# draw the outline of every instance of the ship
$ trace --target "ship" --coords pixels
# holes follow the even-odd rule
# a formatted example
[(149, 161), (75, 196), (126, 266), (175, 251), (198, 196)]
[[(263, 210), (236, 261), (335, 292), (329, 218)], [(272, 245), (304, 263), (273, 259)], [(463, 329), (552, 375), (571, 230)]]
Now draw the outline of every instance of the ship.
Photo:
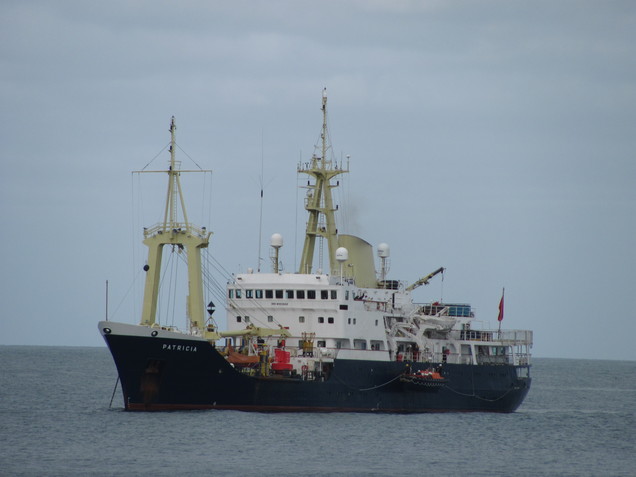
[[(349, 161), (333, 159), (327, 124), (327, 94), (322, 92), (322, 130), (311, 159), (297, 164), (297, 172), (307, 177), (304, 207), (308, 213), (299, 268), (285, 272), (279, 258), (284, 238), (275, 232), (270, 239), (271, 270), (250, 269), (229, 275), (222, 291), (227, 325), (221, 330), (214, 315), (216, 306), (206, 293), (202, 255), (207, 256), (211, 232), (188, 221), (180, 180), (183, 170), (176, 159), (175, 120), (170, 123), (170, 162), (167, 170), (168, 188), (163, 221), (144, 229), (144, 244), (148, 247), (143, 304), (138, 325), (104, 319), (97, 325), (114, 359), (126, 411), (200, 410), (207, 409), (270, 412), (369, 412), (414, 413), (454, 411), (514, 412), (522, 403), (530, 388), (532, 330), (502, 330), (503, 294), (497, 328), (476, 320), (471, 304), (439, 301), (416, 303), (412, 292), (445, 274), (442, 266), (411, 284), (389, 277), (390, 248), (385, 242), (374, 247), (362, 238), (337, 231), (333, 189), (339, 186), (338, 177), (349, 172)], [(187, 292), (183, 330), (157, 319), (163, 250), (173, 250), (187, 265)], [(321, 269), (323, 260), (328, 261), (328, 274)]]

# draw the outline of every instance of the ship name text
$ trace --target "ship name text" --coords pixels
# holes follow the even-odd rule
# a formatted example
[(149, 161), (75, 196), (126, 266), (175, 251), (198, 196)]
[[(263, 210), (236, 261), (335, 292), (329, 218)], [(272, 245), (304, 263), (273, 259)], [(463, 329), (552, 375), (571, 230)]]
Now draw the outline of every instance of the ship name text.
[(163, 343), (162, 350), (176, 351), (187, 352), (195, 352), (197, 351), (197, 347), (192, 345), (183, 345), (167, 344)]

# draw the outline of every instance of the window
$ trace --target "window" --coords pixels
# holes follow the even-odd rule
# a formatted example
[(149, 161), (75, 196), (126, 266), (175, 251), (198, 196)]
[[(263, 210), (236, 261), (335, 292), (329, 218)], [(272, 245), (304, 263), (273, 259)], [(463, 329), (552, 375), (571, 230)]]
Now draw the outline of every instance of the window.
[(329, 298), (329, 291), (327, 290), (321, 290), (321, 299), (326, 300)]
[(255, 290), (255, 297), (258, 299), (262, 299), (263, 297), (263, 290), (257, 290), (259, 289)]
[(381, 341), (376, 341), (372, 340), (371, 343), (371, 349), (374, 350), (382, 350), (383, 348), (383, 342)]
[(310, 299), (315, 299), (316, 297), (316, 291), (314, 290), (308, 290), (307, 293), (307, 298)]
[(304, 299), (305, 297), (305, 291), (303, 290), (297, 290), (296, 293), (296, 298), (299, 299)]
[(353, 318), (353, 323), (355, 326), (356, 322), (356, 318)]
[(273, 298), (273, 290), (265, 290), (265, 296), (268, 300), (269, 299)]
[(334, 317), (328, 317), (328, 322), (329, 324), (333, 324), (334, 322)]
[(241, 316), (237, 316), (236, 319), (237, 322), (241, 322), (242, 321)]
[(354, 349), (362, 350), (366, 350), (367, 348), (367, 344), (366, 340), (354, 340)]
[(245, 316), (244, 319), (244, 320), (246, 323), (250, 322), (250, 318), (249, 316)]
[(318, 323), (324, 323), (324, 317), (318, 317)]
[(294, 290), (286, 290), (286, 298), (289, 299), (294, 299)]
[(351, 324), (351, 318), (348, 318), (348, 324)]
[(247, 293), (246, 294), (246, 298), (251, 299), (253, 298), (253, 290), (249, 289), (244, 291)]
[(242, 297), (242, 291), (240, 289), (236, 289), (235, 294), (236, 298), (239, 299)]
[(303, 316), (299, 316), (299, 323), (304, 323), (305, 321), (305, 317)]
[(234, 295), (234, 291), (233, 289), (229, 289), (228, 292), (228, 297), (229, 299), (233, 299)]
[(376, 318), (375, 322), (375, 326), (378, 326), (378, 321)]
[(345, 293), (345, 300), (349, 300), (349, 290), (346, 290)]
[(324, 340), (318, 340), (317, 342), (317, 346), (322, 348), (326, 347), (326, 341)]
[(332, 290), (330, 291), (331, 297), (331, 299), (337, 299), (337, 290)]
[(340, 306), (339, 304), (339, 309), (342, 310), (348, 310), (348, 305), (342, 304)]
[(283, 297), (283, 290), (278, 289), (274, 291), (276, 292), (275, 293), (276, 299), (282, 299)]
[(268, 322), (273, 322), (273, 316), (270, 315), (266, 318), (268, 318)]

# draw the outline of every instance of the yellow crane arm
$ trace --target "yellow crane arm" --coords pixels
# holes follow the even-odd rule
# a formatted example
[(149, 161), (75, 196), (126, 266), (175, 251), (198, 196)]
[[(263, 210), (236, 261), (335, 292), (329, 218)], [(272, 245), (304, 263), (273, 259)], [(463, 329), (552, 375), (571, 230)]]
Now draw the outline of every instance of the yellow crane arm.
[(406, 288), (406, 291), (411, 291), (423, 285), (427, 285), (431, 279), (435, 276), (440, 273), (443, 273), (445, 269), (441, 266), (440, 268), (424, 277), (418, 280)]

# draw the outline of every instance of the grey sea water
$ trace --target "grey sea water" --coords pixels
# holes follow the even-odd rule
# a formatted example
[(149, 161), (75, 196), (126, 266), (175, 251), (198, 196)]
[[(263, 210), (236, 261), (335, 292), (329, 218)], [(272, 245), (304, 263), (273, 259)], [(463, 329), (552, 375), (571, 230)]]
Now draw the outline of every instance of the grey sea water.
[(452, 476), (636, 476), (636, 362), (550, 359), (534, 359), (532, 389), (519, 411), (509, 414), (453, 413), (410, 415), (339, 413), (328, 414), (290, 413), (277, 414), (212, 411), (149, 413), (124, 413), (119, 387), (109, 407), (116, 380), (115, 367), (106, 348), (24, 347), (0, 346), (0, 476), (122, 475), (186, 476), (190, 475), (355, 476), (437, 475)]

